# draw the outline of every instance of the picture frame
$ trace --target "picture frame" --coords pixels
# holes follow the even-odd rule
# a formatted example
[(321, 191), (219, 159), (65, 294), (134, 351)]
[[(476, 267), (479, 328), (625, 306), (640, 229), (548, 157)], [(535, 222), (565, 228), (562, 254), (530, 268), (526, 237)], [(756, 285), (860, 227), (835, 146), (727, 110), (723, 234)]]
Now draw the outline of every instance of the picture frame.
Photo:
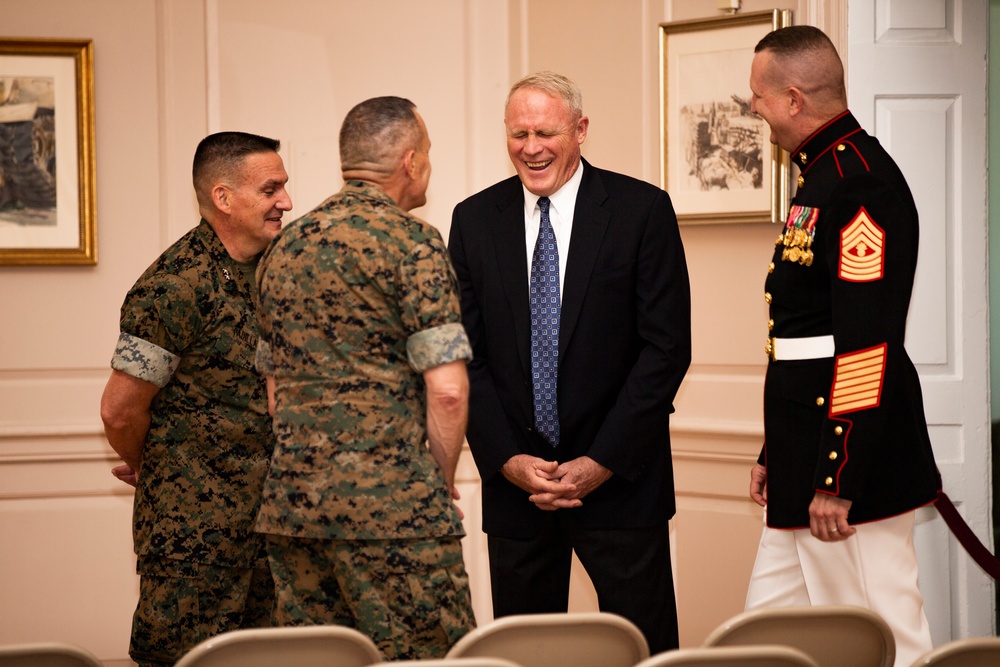
[(763, 119), (750, 112), (749, 76), (756, 43), (768, 32), (791, 24), (791, 11), (778, 9), (723, 17), (660, 23), (661, 186), (670, 194), (680, 224), (783, 222), (788, 210), (790, 193), (790, 159), (788, 153), (768, 141), (770, 130)]
[(97, 265), (95, 160), (94, 141), (93, 43), (89, 40), (0, 39), (0, 265)]

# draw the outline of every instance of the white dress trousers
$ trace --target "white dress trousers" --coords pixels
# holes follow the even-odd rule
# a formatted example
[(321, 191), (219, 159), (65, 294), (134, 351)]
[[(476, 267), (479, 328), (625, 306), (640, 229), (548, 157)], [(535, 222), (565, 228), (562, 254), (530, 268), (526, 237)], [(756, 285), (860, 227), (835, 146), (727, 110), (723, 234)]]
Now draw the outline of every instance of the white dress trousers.
[(811, 535), (809, 529), (783, 530), (764, 527), (746, 599), (746, 609), (782, 606), (852, 605), (867, 608), (879, 614), (891, 628), (896, 644), (895, 667), (908, 667), (932, 647), (929, 626), (923, 610), (923, 600), (917, 584), (917, 560), (913, 542), (913, 529), (915, 513), (911, 511), (902, 515), (855, 526), (857, 532), (848, 539), (832, 543), (823, 542)]

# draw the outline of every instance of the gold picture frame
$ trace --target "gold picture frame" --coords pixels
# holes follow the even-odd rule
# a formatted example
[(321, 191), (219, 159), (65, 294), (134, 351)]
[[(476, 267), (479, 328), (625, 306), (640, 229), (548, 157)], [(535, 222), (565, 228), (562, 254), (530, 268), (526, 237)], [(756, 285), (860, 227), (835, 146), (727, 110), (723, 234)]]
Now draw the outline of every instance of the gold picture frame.
[(791, 10), (773, 10), (731, 16), (660, 24), (661, 187), (669, 192), (680, 224), (782, 222), (788, 209), (790, 193), (790, 161), (788, 153), (768, 141), (769, 131), (764, 120), (750, 112), (749, 74), (756, 44), (768, 32), (791, 24)]
[(0, 265), (97, 265), (94, 135), (93, 40), (0, 39)]

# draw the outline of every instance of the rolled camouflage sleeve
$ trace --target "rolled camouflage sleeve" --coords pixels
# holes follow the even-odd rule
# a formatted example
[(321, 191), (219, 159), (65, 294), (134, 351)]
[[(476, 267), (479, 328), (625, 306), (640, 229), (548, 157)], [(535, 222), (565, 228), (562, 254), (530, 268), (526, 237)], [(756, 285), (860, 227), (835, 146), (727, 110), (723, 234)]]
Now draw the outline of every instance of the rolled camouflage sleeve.
[(181, 357), (170, 352), (154, 344), (122, 331), (119, 337), (111, 364), (112, 368), (137, 378), (153, 384), (161, 389), (167, 385), (180, 364)]
[(458, 360), (470, 360), (472, 356), (471, 346), (462, 323), (451, 323), (418, 332), (410, 336), (407, 341), (407, 354), (409, 363), (418, 373), (422, 373), (431, 368)]
[(274, 366), (270, 344), (262, 338), (259, 337), (255, 355), (255, 367), (258, 373), (264, 376), (270, 376), (274, 375)]

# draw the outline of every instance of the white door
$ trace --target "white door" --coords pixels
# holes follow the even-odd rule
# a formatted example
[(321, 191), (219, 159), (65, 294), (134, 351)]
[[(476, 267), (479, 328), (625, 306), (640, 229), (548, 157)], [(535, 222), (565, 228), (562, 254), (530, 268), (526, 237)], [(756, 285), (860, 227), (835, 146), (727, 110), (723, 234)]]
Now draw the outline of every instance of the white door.
[[(921, 237), (915, 289), (909, 315), (906, 346), (920, 373), (931, 436), (945, 489), (979, 538), (992, 546), (990, 507), (990, 420), (989, 416), (986, 167), (986, 66), (988, 17), (987, 0), (851, 0), (848, 5), (848, 88), (850, 107), (865, 128), (877, 136), (905, 173), (919, 208)], [(933, 507), (919, 511), (916, 538), (923, 594), (935, 644), (959, 637), (992, 635), (994, 626), (992, 582), (965, 554)]]

